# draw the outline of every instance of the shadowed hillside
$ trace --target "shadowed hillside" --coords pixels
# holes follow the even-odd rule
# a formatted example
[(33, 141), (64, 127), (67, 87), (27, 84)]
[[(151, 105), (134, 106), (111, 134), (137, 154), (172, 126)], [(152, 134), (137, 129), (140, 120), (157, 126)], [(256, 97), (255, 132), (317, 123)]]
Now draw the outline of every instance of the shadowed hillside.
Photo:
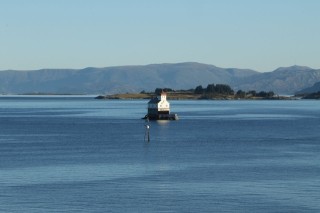
[(237, 79), (237, 82), (233, 82), (232, 86), (236, 89), (249, 90), (255, 90), (274, 91), (280, 94), (294, 94), (295, 92), (304, 88), (312, 86), (314, 83), (320, 81), (320, 70), (312, 69), (308, 67), (298, 66), (293, 66), (291, 67), (287, 67), (279, 68), (272, 72), (261, 73), (258, 75), (249, 76), (241, 79)]
[(200, 84), (207, 84), (213, 82), (224, 82), (229, 83), (236, 80), (233, 78), (248, 76), (258, 73), (252, 70), (230, 69), (224, 69), (209, 65), (197, 63), (180, 63), (176, 64), (154, 64), (142, 66), (126, 66), (99, 68), (87, 68), (79, 70), (52, 69), (32, 71), (6, 71), (0, 72), (0, 93), (36, 93), (40, 92), (45, 93), (80, 93), (89, 94), (106, 93), (137, 92), (144, 90), (153, 90), (158, 87), (168, 87), (178, 89), (185, 89), (192, 88)]

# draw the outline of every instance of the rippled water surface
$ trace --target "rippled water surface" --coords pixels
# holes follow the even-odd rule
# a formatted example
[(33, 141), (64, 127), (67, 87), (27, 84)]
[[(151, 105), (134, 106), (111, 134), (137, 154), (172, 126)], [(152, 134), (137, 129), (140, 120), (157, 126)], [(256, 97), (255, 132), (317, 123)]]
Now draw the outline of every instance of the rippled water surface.
[(160, 122), (150, 122), (150, 142), (145, 142), (145, 121), (140, 119), (145, 115), (147, 100), (114, 100), (110, 101), (96, 100), (91, 97), (0, 96), (0, 212), (320, 212), (320, 101), (171, 101), (172, 110), (179, 115), (180, 121)]

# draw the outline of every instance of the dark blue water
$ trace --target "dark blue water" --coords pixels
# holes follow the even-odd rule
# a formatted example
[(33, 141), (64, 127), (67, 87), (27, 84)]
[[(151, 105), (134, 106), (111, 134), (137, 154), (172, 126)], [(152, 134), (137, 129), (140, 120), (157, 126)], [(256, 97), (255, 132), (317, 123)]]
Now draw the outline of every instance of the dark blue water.
[(91, 97), (0, 97), (0, 212), (320, 212), (320, 101), (171, 101), (172, 110), (179, 114), (180, 120), (168, 122), (151, 122), (150, 135), (151, 139), (150, 144), (144, 141), (145, 132), (144, 121), (139, 119), (145, 115), (147, 100), (131, 101), (109, 101), (95, 100)]

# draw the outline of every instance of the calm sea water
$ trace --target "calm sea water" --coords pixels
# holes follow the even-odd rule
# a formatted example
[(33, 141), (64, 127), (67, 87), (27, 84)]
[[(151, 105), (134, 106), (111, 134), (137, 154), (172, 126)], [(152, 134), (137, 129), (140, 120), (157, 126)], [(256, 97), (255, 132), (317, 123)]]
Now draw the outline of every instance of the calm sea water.
[(139, 119), (145, 115), (147, 100), (132, 100), (128, 101), (116, 100), (108, 101), (96, 100), (91, 97), (55, 97), (1, 96), (0, 101), (0, 212), (242, 212), (320, 212), (320, 101), (171, 101), (172, 111), (179, 114), (180, 120), (168, 122), (150, 122), (150, 143), (144, 140), (145, 133), (144, 120)]

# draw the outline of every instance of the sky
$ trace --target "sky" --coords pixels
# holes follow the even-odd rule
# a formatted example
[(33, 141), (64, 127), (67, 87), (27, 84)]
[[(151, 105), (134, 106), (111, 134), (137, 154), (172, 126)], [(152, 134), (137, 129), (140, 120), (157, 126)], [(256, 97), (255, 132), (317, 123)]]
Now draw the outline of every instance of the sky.
[(280, 67), (296, 65), (308, 66), (316, 69), (320, 69), (320, 0), (314, 0), (27, 0), (0, 0), (0, 70), (32, 70), (46, 68), (69, 68), (78, 69), (88, 67), (103, 67), (129, 65), (140, 65), (164, 63), (196, 62), (210, 64), (225, 68), (247, 68), (262, 72), (268, 72)]

